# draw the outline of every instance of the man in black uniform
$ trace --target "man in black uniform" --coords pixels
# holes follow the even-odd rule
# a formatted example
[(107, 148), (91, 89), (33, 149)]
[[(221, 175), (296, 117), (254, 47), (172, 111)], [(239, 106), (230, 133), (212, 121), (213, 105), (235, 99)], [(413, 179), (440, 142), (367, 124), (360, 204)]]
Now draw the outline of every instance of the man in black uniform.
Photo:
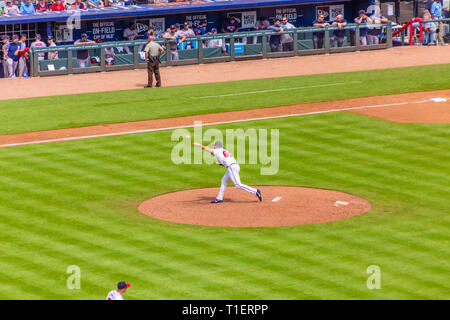
[(152, 40), (156, 39), (152, 34), (148, 38), (148, 42), (144, 50), (145, 52), (145, 58), (147, 63), (148, 79), (148, 84), (144, 88), (151, 88), (153, 81), (153, 72), (155, 75), (156, 83), (156, 87), (161, 87), (161, 81), (159, 68), (160, 64), (160, 55), (164, 52), (165, 48)]

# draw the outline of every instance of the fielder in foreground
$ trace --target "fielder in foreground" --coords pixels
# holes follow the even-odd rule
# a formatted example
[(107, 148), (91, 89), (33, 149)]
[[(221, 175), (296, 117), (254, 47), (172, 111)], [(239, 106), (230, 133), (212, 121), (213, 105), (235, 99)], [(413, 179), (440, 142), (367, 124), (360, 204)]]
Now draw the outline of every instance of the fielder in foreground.
[(213, 203), (223, 203), (223, 196), (229, 180), (231, 180), (237, 188), (251, 193), (256, 195), (261, 202), (262, 199), (261, 191), (241, 183), (239, 174), (240, 170), (240, 166), (239, 165), (231, 153), (224, 149), (221, 141), (217, 141), (212, 145), (213, 149), (212, 149), (199, 143), (195, 142), (193, 144), (200, 147), (204, 150), (210, 153), (216, 157), (220, 165), (226, 167), (227, 171), (223, 177), (221, 181), (221, 185), (219, 193), (216, 199), (210, 202)]
[(120, 281), (117, 286), (117, 290), (114, 290), (110, 291), (106, 299), (107, 300), (124, 300), (123, 297), (123, 295), (127, 290), (130, 286), (130, 283), (128, 283), (124, 281)]

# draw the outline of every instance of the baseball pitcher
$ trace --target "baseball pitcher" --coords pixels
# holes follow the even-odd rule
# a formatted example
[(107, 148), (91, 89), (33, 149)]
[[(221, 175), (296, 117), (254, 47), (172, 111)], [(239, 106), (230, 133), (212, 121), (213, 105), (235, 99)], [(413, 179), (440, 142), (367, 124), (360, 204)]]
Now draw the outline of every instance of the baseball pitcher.
[(226, 167), (227, 171), (223, 177), (221, 181), (221, 185), (219, 193), (216, 199), (211, 201), (211, 203), (223, 203), (223, 196), (229, 180), (231, 180), (237, 188), (251, 193), (256, 195), (261, 202), (262, 199), (261, 191), (241, 183), (239, 174), (240, 170), (240, 166), (239, 165), (231, 153), (223, 148), (222, 142), (217, 141), (212, 145), (213, 149), (196, 142), (193, 144), (200, 147), (204, 150), (210, 153), (216, 157), (220, 165)]

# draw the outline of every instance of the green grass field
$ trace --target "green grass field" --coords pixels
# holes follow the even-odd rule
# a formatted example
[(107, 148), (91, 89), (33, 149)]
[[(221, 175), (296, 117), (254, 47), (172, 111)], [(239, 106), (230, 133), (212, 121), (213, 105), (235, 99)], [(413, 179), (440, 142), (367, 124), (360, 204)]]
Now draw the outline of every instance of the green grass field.
[[(0, 108), (2, 119), (0, 134), (5, 134), (74, 127), (121, 122), (156, 119), (192, 115), (297, 104), (304, 103), (413, 92), (446, 89), (450, 88), (448, 78), (442, 75), (450, 73), (450, 64), (428, 66), (341, 73), (242, 81), (161, 88), (154, 90), (142, 89), (100, 93), (71, 95), (40, 98), (0, 101)], [(246, 92), (294, 88), (303, 87), (303, 89), (245, 95), (226, 96), (203, 99), (191, 99), (197, 97), (233, 94)]]
[[(365, 214), (336, 222), (312, 225), (272, 228), (225, 228), (182, 225), (156, 220), (138, 213), (138, 203), (158, 194), (187, 189), (218, 186), (223, 170), (215, 165), (175, 165), (170, 161), (171, 131), (166, 131), (6, 148), (0, 149), (0, 299), (103, 299), (120, 279), (133, 283), (125, 299), (449, 299), (449, 227), (450, 125), (399, 124), (355, 114), (341, 112), (223, 125), (215, 128), (278, 128), (280, 132), (280, 170), (276, 176), (261, 176), (257, 165), (241, 165), (241, 178), (249, 185), (293, 185), (332, 189), (351, 193), (369, 199), (373, 209)], [(80, 111), (92, 108), (98, 117), (91, 121), (106, 121), (107, 111), (100, 109), (115, 110), (107, 121), (137, 120), (149, 115), (152, 108), (159, 110), (154, 117), (167, 117), (171, 111), (144, 101), (147, 90), (89, 95), (80, 95), (78, 103), (64, 104), (74, 97), (61, 97), (0, 102), (0, 109), (11, 116), (12, 122), (6, 122), (2, 132), (16, 132), (73, 125), (88, 124), (90, 120)], [(77, 264), (81, 269), (81, 290), (69, 290), (66, 286), (66, 267)], [(214, 103), (201, 105), (198, 110), (179, 109), (179, 114), (200, 113), (227, 110), (228, 101), (218, 99)], [(366, 267), (377, 264), (381, 269), (381, 290), (368, 290)], [(314, 101), (333, 98), (325, 92), (305, 97), (271, 95), (280, 105), (303, 99)], [(54, 109), (56, 113), (71, 110), (70, 121), (37, 115), (38, 111)], [(29, 120), (20, 125), (12, 111), (14, 102), (19, 104), (17, 114), (36, 115), (36, 124)], [(341, 98), (361, 95), (357, 86), (338, 90), (333, 97)], [(122, 99), (129, 95), (142, 102), (109, 106), (107, 100)], [(206, 85), (179, 88), (185, 96), (197, 90), (205, 92)], [(249, 107), (270, 102), (255, 94)], [(450, 88), (449, 83), (441, 83), (427, 90)], [(262, 89), (285, 80), (281, 79), (260, 85)], [(176, 97), (160, 98), (171, 106)], [(154, 95), (164, 95), (176, 89), (168, 88)], [(303, 84), (306, 80), (298, 82), (291, 79), (291, 86)], [(415, 91), (406, 85), (397, 91)], [(424, 82), (416, 90), (426, 90)], [(232, 91), (234, 84), (227, 84), (227, 90)], [(422, 68), (434, 73), (435, 67)], [(243, 103), (234, 109), (248, 108)], [(322, 75), (320, 81), (331, 79)]]

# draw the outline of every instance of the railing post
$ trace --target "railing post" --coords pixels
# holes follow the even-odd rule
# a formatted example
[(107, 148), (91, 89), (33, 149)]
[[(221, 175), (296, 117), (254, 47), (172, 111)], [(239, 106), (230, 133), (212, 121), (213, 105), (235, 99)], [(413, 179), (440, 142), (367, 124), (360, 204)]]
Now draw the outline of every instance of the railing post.
[(67, 57), (67, 69), (69, 74), (73, 73), (73, 72), (72, 55), (73, 51), (69, 49), (68, 48)]
[(387, 44), (387, 48), (391, 48), (393, 46), (392, 37), (392, 24), (389, 20), (386, 29), (386, 35), (387, 41), (386, 39)]
[(133, 63), (134, 69), (136, 69), (138, 68), (139, 60), (139, 50), (138, 52), (139, 47), (134, 41), (133, 46)]
[(294, 55), (297, 55), (298, 53), (298, 29), (294, 29), (293, 38), (293, 51)]
[(106, 71), (106, 67), (105, 54), (105, 49), (106, 48), (102, 47), (100, 49), (100, 65), (101, 71)]
[(266, 32), (263, 32), (261, 44), (262, 46), (261, 50), (262, 54), (262, 58), (265, 59), (267, 58), (267, 37), (265, 33)]
[(326, 53), (329, 53), (330, 51), (330, 39), (329, 30), (327, 26), (325, 28), (325, 41), (324, 46)]
[(234, 39), (233, 34), (232, 36), (231, 34), (230, 41), (230, 57), (231, 61), (234, 61), (235, 59), (234, 41)]
[(196, 37), (197, 41), (198, 58), (198, 64), (203, 63), (203, 42), (199, 39), (202, 37), (198, 36)]
[[(170, 41), (168, 39), (164, 39), (166, 48), (167, 49), (166, 52), (166, 63), (168, 66), (171, 65), (172, 60), (171, 58), (171, 54)], [(178, 51), (178, 48), (177, 49)]]
[(33, 49), (31, 56), (30, 71), (30, 75), (33, 77), (35, 77), (37, 73), (37, 68), (36, 64), (37, 56)]
[(360, 39), (360, 25), (358, 25), (356, 26), (355, 35), (355, 41), (356, 51), (359, 51), (361, 46)]

